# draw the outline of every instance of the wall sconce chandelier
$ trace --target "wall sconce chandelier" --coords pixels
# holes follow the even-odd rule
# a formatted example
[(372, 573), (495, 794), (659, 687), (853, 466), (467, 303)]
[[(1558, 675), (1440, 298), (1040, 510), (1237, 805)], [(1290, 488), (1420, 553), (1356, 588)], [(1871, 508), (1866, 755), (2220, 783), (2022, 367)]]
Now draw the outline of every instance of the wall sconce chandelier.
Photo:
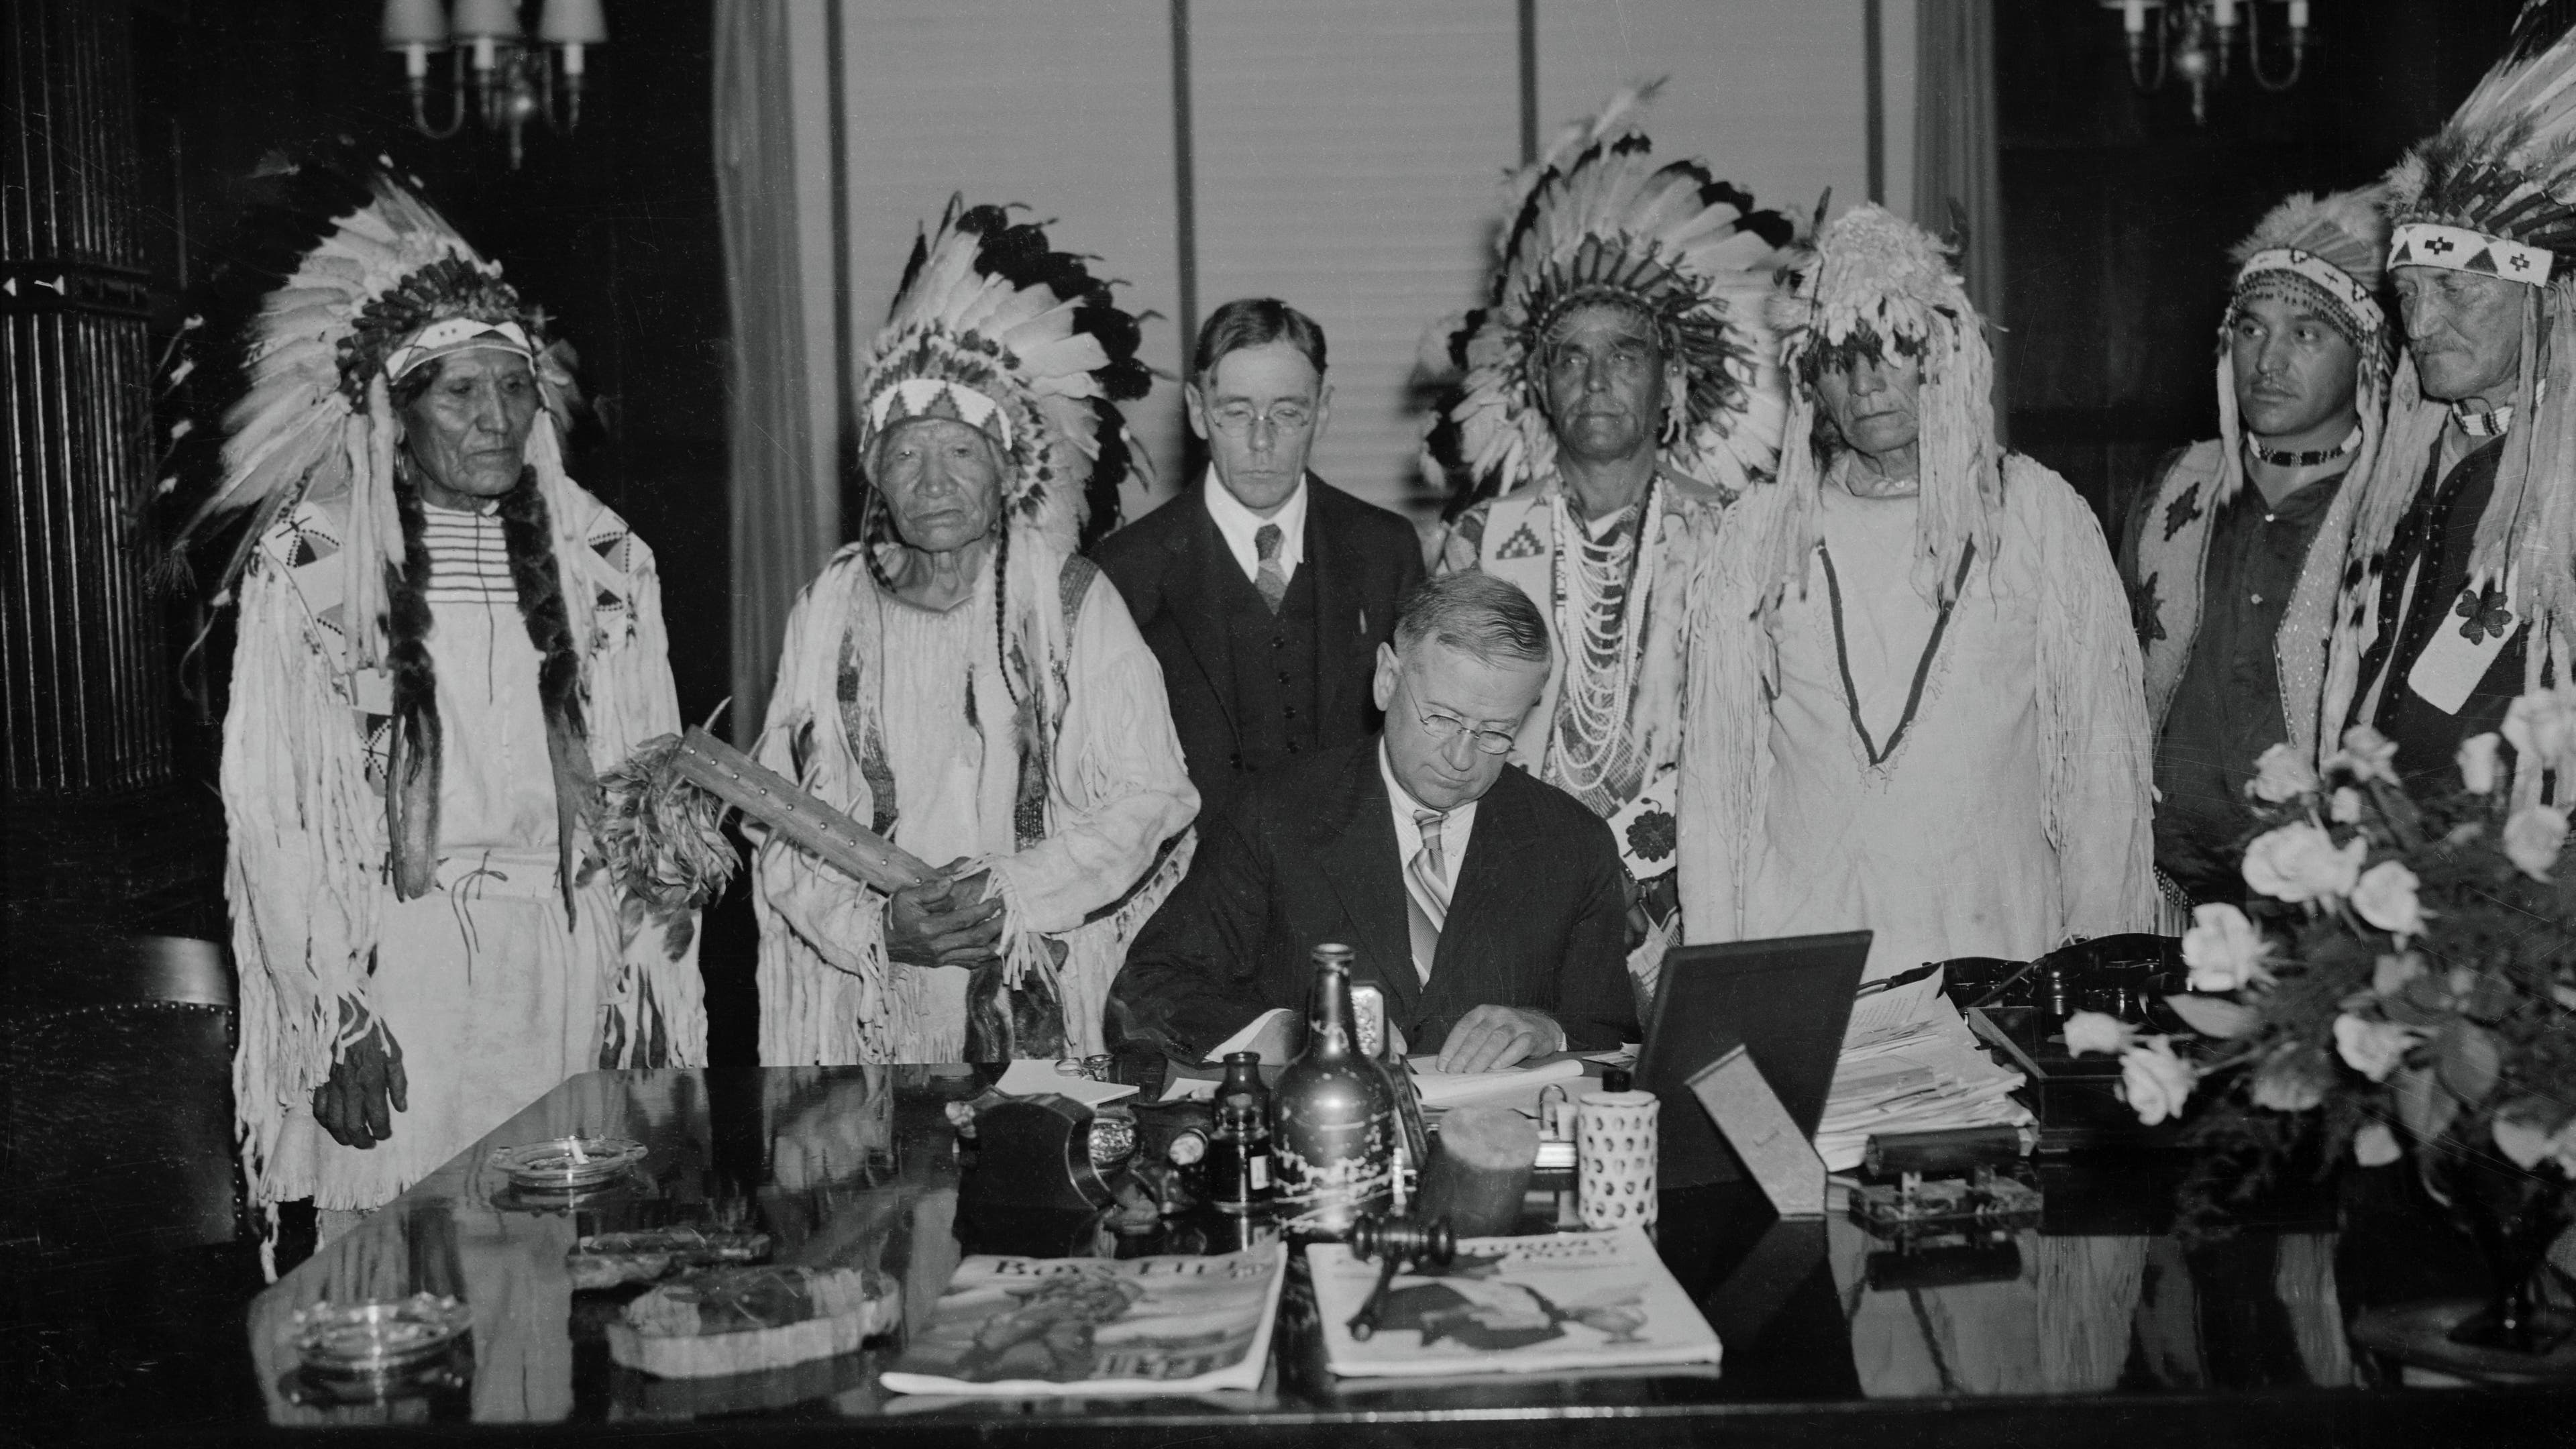
[[(586, 48), (607, 42), (602, 0), (544, 0), (537, 28), (537, 44), (530, 44), (521, 20), (519, 0), (455, 0), (452, 15), (446, 0), (384, 0), (381, 38), (385, 49), (403, 54), (413, 121), (420, 133), (436, 141), (451, 138), (461, 129), (470, 103), (485, 130), (506, 132), (512, 169), (522, 164), (524, 127), (537, 118), (558, 135), (569, 135), (578, 125), (585, 82)], [(450, 50), (453, 56), (449, 115), (443, 127), (430, 122), (429, 72), (431, 52)], [(556, 70), (559, 56), (563, 105), (558, 112)]]
[[(2244, 37), (2248, 71), (2261, 89), (2277, 93), (2293, 87), (2301, 77), (2309, 29), (2309, 0), (2099, 0), (2103, 8), (2120, 12), (2126, 37), (2129, 71), (2135, 89), (2143, 95), (2160, 91), (2170, 76), (2179, 76), (2189, 87), (2195, 124), (2205, 124), (2207, 89), (2227, 75), (2240, 28)], [(2277, 80), (2265, 70), (2262, 12), (2267, 3), (2286, 8), (2288, 67)]]

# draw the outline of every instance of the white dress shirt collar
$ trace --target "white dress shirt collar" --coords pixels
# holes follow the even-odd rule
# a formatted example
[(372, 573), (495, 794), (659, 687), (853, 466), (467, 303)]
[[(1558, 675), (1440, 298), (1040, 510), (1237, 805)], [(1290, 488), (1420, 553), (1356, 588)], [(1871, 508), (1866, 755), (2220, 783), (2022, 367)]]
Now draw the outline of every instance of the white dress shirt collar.
[[(1428, 808), (1413, 798), (1394, 774), (1382, 735), (1375, 753), (1387, 794), (1397, 841), (1399, 867), (1407, 864), (1423, 848), (1425, 832), (1415, 819), (1415, 811)], [(1442, 838), (1442, 885), (1454, 897), (1462, 863), (1468, 848), (1479, 801), (1470, 801), (1450, 809), (1436, 827)]]
[(1283, 576), (1291, 579), (1302, 562), (1305, 525), (1309, 494), (1308, 481), (1302, 477), (1287, 501), (1268, 519), (1253, 512), (1229, 491), (1211, 466), (1204, 477), (1203, 489), (1204, 507), (1248, 579), (1258, 578), (1259, 562), (1255, 539), (1260, 526), (1275, 522), (1283, 532), (1279, 560)]

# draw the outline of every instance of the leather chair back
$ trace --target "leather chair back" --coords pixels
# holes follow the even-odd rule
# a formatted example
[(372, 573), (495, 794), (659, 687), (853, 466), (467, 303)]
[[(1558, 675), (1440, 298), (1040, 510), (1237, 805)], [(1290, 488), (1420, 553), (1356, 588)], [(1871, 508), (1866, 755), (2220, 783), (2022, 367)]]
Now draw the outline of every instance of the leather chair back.
[(118, 1256), (235, 1240), (243, 1228), (230, 1076), (235, 1020), (234, 981), (222, 947), (210, 941), (50, 926), (12, 925), (5, 950), (7, 986), (0, 993), (0, 1081), (7, 1091), (5, 1144), (0, 1144), (0, 1246), (44, 1256)]

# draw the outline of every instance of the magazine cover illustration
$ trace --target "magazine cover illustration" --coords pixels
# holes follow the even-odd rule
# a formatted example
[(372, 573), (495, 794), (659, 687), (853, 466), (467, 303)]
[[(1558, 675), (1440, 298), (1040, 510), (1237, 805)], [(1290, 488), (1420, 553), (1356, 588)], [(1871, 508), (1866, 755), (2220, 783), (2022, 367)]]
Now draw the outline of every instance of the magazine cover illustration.
[(1258, 1386), (1267, 1365), (1271, 1328), (1284, 1277), (1285, 1248), (1276, 1243), (1246, 1252), (1215, 1256), (1172, 1255), (1128, 1260), (1052, 1259), (980, 1255), (963, 1259), (937, 1303), (931, 1322), (881, 1379), (886, 1389), (905, 1393), (1016, 1395), (1063, 1393), (1179, 1393)]
[(1612, 1232), (1461, 1240), (1452, 1263), (1398, 1274), (1382, 1307), (1376, 1333), (1363, 1343), (1347, 1327), (1374, 1287), (1378, 1268), (1336, 1244), (1309, 1248), (1329, 1365), (1340, 1375), (1423, 1375), (1715, 1363), (1721, 1354), (1715, 1334), (1664, 1266), (1641, 1229)]

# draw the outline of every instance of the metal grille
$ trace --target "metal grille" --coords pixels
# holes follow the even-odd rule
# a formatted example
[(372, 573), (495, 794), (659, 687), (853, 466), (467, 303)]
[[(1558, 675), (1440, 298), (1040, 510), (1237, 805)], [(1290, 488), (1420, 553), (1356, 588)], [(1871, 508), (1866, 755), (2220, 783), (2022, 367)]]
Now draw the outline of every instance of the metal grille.
[(5, 85), (12, 124), (0, 158), (0, 370), (10, 465), (10, 524), (0, 568), (0, 694), (6, 705), (5, 769), (10, 794), (83, 792), (153, 784), (171, 773), (166, 671), (158, 613), (145, 586), (152, 452), (147, 306), (134, 211), (136, 186), (128, 8), (84, 0), (18, 0), (6, 8)]

